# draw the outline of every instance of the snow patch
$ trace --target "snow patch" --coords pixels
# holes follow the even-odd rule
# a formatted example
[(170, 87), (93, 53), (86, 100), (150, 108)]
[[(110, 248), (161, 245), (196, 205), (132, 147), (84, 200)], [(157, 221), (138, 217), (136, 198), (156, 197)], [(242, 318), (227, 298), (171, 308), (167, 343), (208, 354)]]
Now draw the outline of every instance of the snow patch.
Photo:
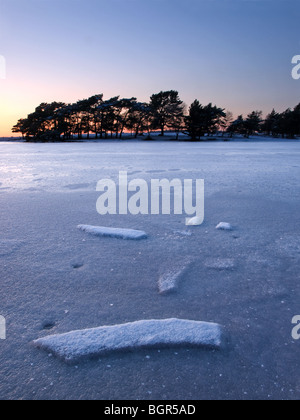
[(148, 236), (145, 232), (136, 230), (129, 229), (113, 228), (96, 226), (82, 225), (78, 225), (78, 229), (95, 236), (104, 237), (108, 237), (121, 239), (136, 240), (147, 239)]
[(208, 268), (220, 270), (225, 269), (231, 269), (235, 268), (236, 264), (234, 259), (228, 259), (214, 258), (210, 258), (212, 259), (208, 259), (205, 263), (205, 266)]
[(189, 237), (192, 236), (192, 232), (188, 231), (176, 230), (174, 230), (174, 234), (177, 235), (185, 237)]
[(112, 326), (105, 326), (98, 328), (75, 331), (65, 334), (50, 336), (36, 340), (33, 344), (38, 348), (52, 353), (63, 360), (68, 363), (74, 363), (89, 358), (101, 356), (113, 352), (135, 350), (143, 348), (156, 348), (178, 346), (182, 345), (217, 349), (221, 347), (223, 339), (222, 327), (217, 324), (175, 319), (167, 319), (165, 320), (143, 320), (131, 323)]

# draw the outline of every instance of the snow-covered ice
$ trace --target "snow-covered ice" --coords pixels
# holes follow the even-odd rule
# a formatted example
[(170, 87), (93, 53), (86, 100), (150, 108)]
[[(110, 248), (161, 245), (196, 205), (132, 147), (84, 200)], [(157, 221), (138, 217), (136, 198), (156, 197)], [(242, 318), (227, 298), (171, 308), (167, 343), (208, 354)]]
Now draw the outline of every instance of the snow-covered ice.
[(190, 264), (190, 262), (188, 263), (183, 263), (179, 268), (177, 263), (176, 263), (159, 277), (158, 285), (160, 294), (166, 294), (171, 292), (175, 292), (178, 289), (179, 283), (183, 278)]
[(192, 232), (190, 231), (175, 230), (174, 233), (175, 235), (186, 236), (184, 237), (192, 236)]
[(222, 341), (222, 328), (216, 324), (177, 319), (167, 319), (165, 320), (144, 320), (120, 325), (110, 326), (105, 326), (97, 328), (71, 332), (64, 334), (51, 336), (39, 339), (34, 342), (35, 346), (53, 354), (62, 359), (68, 363), (76, 363), (83, 359), (94, 357), (98, 357), (112, 352), (134, 350), (148, 348), (155, 348), (181, 346), (190, 346), (212, 348), (220, 348)]
[[(269, 395), (276, 399), (299, 399), (300, 344), (291, 339), (292, 317), (299, 314), (300, 290), (299, 283), (300, 261), (300, 143), (296, 141), (266, 141), (258, 139), (249, 141), (188, 143), (107, 141), (86, 143), (48, 144), (0, 143), (0, 315), (6, 318), (7, 339), (0, 342), (0, 399), (64, 399), (127, 400), (162, 399), (166, 400), (215, 399), (241, 399), (246, 391), (249, 399), (263, 399)], [(171, 318), (200, 320), (223, 325), (232, 341), (227, 351), (210, 352), (183, 348), (176, 357), (172, 348), (124, 353), (112, 353), (107, 356), (107, 362), (89, 361), (76, 370), (27, 344), (38, 338), (104, 325), (120, 325), (138, 320)], [(197, 228), (185, 226), (185, 215), (99, 215), (95, 209), (99, 195), (95, 187), (100, 179), (112, 179), (117, 185), (120, 171), (127, 171), (129, 180), (139, 177), (149, 184), (153, 178), (205, 179), (205, 223)], [(149, 239), (140, 241), (100, 239), (79, 231), (76, 226), (83, 223), (93, 226), (129, 228), (146, 232)], [(190, 259), (193, 263), (179, 283), (178, 293), (158, 294), (158, 280), (161, 275), (179, 270)], [(219, 221), (232, 222), (234, 232), (224, 232), (214, 229)], [(146, 355), (152, 357), (146, 364)]]
[(95, 236), (104, 237), (108, 237), (120, 239), (136, 240), (147, 239), (147, 235), (145, 232), (131, 229), (115, 228), (104, 227), (96, 226), (82, 225), (78, 225), (78, 229)]
[(3, 256), (8, 256), (12, 254), (16, 251), (20, 249), (22, 246), (22, 241), (18, 240), (4, 239), (0, 239), (0, 257)]
[(5, 340), (6, 338), (6, 321), (4, 317), (0, 315), (0, 340)]
[(287, 235), (282, 235), (276, 242), (276, 244), (278, 251), (281, 255), (285, 255), (292, 258), (300, 258), (300, 235), (289, 234)]
[(226, 258), (210, 258), (205, 261), (205, 266), (208, 268), (220, 270), (225, 269), (232, 269), (236, 267), (236, 262), (234, 259)]

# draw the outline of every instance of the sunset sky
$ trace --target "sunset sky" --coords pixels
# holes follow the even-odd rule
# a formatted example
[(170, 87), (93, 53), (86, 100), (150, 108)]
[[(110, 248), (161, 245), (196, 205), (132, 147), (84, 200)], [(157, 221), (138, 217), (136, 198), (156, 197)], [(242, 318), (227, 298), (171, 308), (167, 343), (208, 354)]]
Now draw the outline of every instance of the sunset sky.
[(125, 97), (135, 96), (142, 101), (148, 101), (151, 94), (170, 89), (178, 90), (181, 97), (188, 105), (197, 97), (203, 105), (211, 102), (232, 111), (236, 115), (258, 109), (268, 113), (274, 106), (279, 112), (300, 102), (300, 82), (291, 79), (292, 57), (300, 54), (300, 0), (85, 0), (0, 0), (0, 55), (6, 59), (6, 80), (0, 80), (0, 136), (11, 136), (11, 128), (20, 117), (25, 117), (41, 103), (55, 101), (72, 102), (103, 92), (106, 98), (118, 95)]

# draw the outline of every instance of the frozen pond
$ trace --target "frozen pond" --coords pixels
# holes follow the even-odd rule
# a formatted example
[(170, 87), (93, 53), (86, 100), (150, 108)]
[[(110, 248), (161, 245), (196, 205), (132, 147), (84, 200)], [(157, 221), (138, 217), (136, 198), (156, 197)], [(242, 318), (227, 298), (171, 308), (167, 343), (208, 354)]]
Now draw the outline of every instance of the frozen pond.
[[(299, 213), (300, 191), (300, 142), (248, 142), (189, 143), (127, 142), (48, 144), (0, 143), (0, 279), (1, 289), (0, 314), (6, 318), (7, 340), (0, 340), (0, 398), (19, 399), (244, 399), (252, 398), (300, 399), (300, 342), (292, 339), (292, 318), (300, 313), (300, 218)], [(171, 318), (217, 323), (225, 328), (230, 338), (228, 346), (220, 351), (188, 348), (149, 349), (109, 355), (71, 367), (32, 346), (32, 341), (48, 335), (65, 333), (76, 330), (148, 320)], [(104, 178), (118, 179), (119, 171), (127, 171), (129, 179), (140, 178), (149, 182), (154, 178), (205, 179), (205, 223), (199, 227), (185, 227), (185, 216), (115, 215), (101, 216), (96, 212), (97, 182)], [(77, 229), (78, 225), (102, 226), (135, 229), (146, 232), (149, 238), (138, 242), (90, 236)], [(159, 294), (159, 279), (184, 267), (174, 293)], [(233, 231), (215, 230), (220, 222), (231, 223)]]

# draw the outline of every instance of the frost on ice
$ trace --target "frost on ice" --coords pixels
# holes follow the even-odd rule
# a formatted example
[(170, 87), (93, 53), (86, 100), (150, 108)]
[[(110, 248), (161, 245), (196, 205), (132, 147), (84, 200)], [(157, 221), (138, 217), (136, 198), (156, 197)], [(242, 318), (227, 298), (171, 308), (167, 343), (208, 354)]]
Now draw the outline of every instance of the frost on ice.
[(231, 231), (233, 230), (233, 228), (231, 224), (229, 223), (222, 222), (220, 223), (216, 226), (216, 229), (220, 230)]
[(101, 227), (85, 225), (78, 225), (78, 229), (93, 235), (95, 236), (104, 237), (109, 237), (121, 239), (136, 240), (147, 239), (148, 236), (145, 232), (136, 230), (128, 229)]
[(191, 263), (192, 262), (187, 262), (189, 263), (183, 264), (180, 266), (174, 267), (174, 265), (172, 269), (168, 270), (163, 274), (159, 277), (158, 285), (160, 294), (165, 294), (176, 291), (178, 287), (179, 283), (187, 271), (188, 268)]
[(70, 332), (70, 333), (45, 337), (33, 342), (36, 347), (52, 353), (63, 360), (68, 363), (75, 363), (81, 360), (89, 358), (96, 357), (113, 352), (134, 350), (144, 348), (169, 347), (182, 345), (217, 349), (221, 347), (223, 339), (222, 338), (223, 332), (221, 327), (217, 324), (175, 319), (168, 319), (164, 320), (143, 320), (131, 323)]
[(15, 251), (17, 251), (22, 247), (23, 243), (22, 241), (16, 240), (11, 240), (1, 239), (0, 242), (0, 257), (4, 256), (8, 256), (12, 255)]
[(205, 265), (207, 268), (219, 270), (233, 269), (236, 267), (236, 263), (234, 259), (225, 258), (209, 258), (205, 263)]
[(6, 338), (6, 321), (4, 317), (0, 315), (0, 340), (5, 340)]

